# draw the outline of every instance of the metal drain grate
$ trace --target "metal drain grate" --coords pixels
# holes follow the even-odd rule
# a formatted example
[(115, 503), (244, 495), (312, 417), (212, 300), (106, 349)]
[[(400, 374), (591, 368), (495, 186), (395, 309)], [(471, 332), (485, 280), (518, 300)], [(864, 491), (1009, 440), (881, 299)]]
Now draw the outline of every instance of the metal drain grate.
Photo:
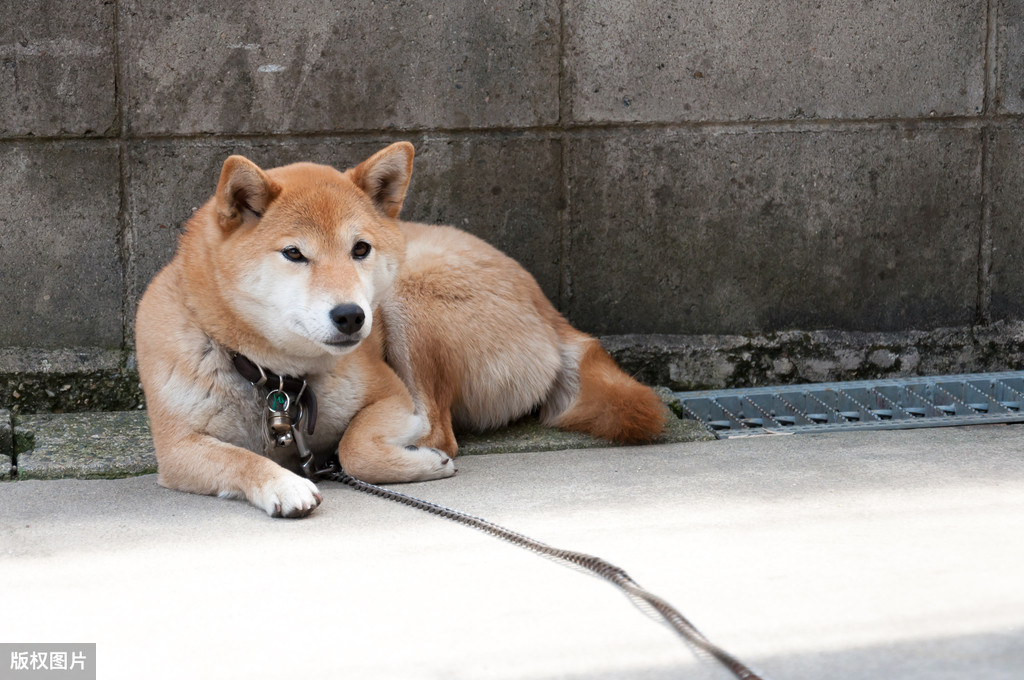
[(709, 427), (720, 438), (757, 435), (862, 429), (866, 430), (932, 427), (992, 423), (1024, 422), (1024, 371), (860, 381), (674, 393), (680, 399), (685, 414)]

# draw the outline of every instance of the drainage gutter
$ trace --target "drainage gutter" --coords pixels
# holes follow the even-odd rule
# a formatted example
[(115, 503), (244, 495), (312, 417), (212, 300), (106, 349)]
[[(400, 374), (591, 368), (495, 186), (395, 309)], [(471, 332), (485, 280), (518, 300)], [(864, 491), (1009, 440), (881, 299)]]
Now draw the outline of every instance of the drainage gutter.
[(685, 415), (702, 423), (719, 438), (759, 435), (838, 431), (899, 429), (1024, 422), (1024, 371), (856, 381), (674, 393), (681, 403)]

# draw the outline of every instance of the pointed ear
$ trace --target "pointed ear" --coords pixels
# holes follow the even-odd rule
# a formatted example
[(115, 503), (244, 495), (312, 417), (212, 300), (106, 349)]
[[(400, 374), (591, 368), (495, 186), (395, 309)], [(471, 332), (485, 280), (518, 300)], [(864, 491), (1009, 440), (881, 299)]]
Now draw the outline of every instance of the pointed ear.
[(244, 223), (260, 219), (265, 210), (281, 191), (280, 185), (273, 181), (265, 172), (252, 162), (240, 155), (233, 155), (226, 160), (222, 169), (216, 193), (216, 209), (218, 221), (223, 230), (232, 231)]
[(369, 196), (379, 211), (391, 218), (397, 218), (401, 210), (410, 180), (413, 165), (414, 147), (410, 142), (397, 142), (378, 152), (352, 170), (351, 180)]

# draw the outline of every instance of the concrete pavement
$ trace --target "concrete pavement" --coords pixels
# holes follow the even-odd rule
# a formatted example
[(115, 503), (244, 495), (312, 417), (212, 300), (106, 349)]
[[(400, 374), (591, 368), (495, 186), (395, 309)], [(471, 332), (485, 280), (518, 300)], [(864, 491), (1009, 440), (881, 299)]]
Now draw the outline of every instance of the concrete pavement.
[[(401, 487), (402, 491), (464, 510), (559, 547), (592, 553), (623, 567), (642, 585), (668, 600), (714, 640), (771, 678), (1020, 678), (1024, 660), (1024, 426), (984, 426), (913, 431), (793, 436), (607, 449), (460, 457), (456, 478)], [(99, 678), (271, 678), (313, 676), (340, 678), (728, 678), (718, 667), (698, 660), (666, 627), (653, 622), (608, 584), (462, 527), (332, 483), (321, 484), (325, 502), (309, 519), (273, 520), (246, 504), (167, 491), (151, 476), (117, 480), (18, 481), (0, 484), (0, 642), (98, 642)]]

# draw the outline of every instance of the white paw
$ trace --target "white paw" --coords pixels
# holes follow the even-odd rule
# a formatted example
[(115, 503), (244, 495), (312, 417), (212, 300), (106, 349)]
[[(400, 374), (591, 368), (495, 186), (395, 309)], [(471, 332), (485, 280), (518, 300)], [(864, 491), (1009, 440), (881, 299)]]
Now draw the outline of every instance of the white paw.
[(406, 456), (415, 475), (408, 481), (424, 481), (452, 477), (456, 471), (452, 458), (442, 451), (433, 448), (414, 446), (405, 446)]
[(299, 518), (310, 514), (322, 501), (322, 497), (317, 488), (311, 481), (286, 470), (281, 470), (280, 474), (267, 481), (255, 490), (250, 501), (273, 517)]

